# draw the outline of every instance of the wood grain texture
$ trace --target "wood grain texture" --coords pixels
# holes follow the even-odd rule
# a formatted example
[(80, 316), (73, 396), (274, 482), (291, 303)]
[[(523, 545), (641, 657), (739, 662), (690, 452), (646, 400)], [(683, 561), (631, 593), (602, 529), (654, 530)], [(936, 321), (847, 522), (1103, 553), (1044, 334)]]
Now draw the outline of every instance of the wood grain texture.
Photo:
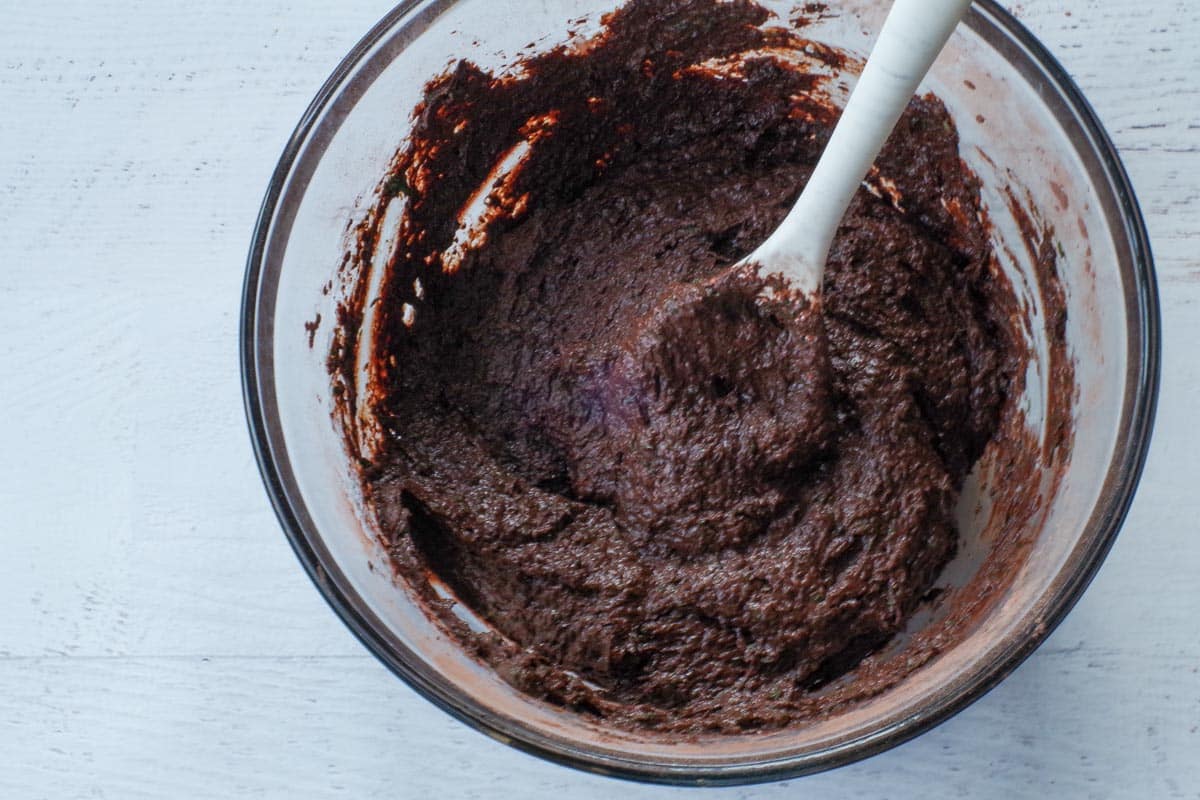
[(1126, 528), (1092, 589), (1048, 643), (998, 689), (950, 722), (906, 746), (849, 768), (787, 784), (727, 790), (680, 791), (613, 783), (540, 762), (479, 736), (428, 705), (376, 663), (330, 613), (291, 555), (264, 495), (245, 432), (237, 366), (237, 315), (244, 257), (262, 193), (291, 129), (336, 62), (389, 7), (387, 0), (167, 3), (57, 0), (41, 4), (7, 4), (0, 28), (0, 288), (10, 332), (0, 350), (0, 798), (315, 797), (531, 797), (891, 798), (930, 797), (1200, 798), (1200, 565), (1197, 398), (1200, 383), (1200, 53), (1200, 5), (1182, 0), (1039, 0), (1014, 7), (1082, 85), (1119, 146), (1147, 216), (1160, 272), (1165, 324), (1164, 377), (1156, 437), (1144, 481)]

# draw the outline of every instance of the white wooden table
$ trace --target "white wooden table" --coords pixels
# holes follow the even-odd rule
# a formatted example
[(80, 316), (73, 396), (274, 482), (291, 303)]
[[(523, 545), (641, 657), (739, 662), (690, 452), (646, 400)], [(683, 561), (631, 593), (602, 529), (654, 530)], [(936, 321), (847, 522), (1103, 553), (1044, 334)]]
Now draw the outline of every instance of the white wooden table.
[(540, 762), (489, 740), (433, 709), (371, 658), (327, 608), (289, 550), (261, 487), (243, 420), (235, 339), (244, 255), (267, 179), (295, 122), (338, 59), (388, 8), (391, 0), (216, 0), (186, 4), (142, 0), (8, 1), (0, 12), (0, 301), (6, 333), (0, 348), (0, 798), (398, 797), (853, 798), (960, 797), (1200, 798), (1200, 377), (1200, 6), (1187, 0), (1029, 0), (1015, 9), (1080, 82), (1119, 145), (1148, 218), (1157, 258), (1165, 319), (1165, 362), (1157, 435), (1133, 514), (1100, 575), (1066, 623), (1010, 680), (955, 719), (904, 747), (855, 766), (788, 784), (726, 790), (669, 790), (611, 782)]

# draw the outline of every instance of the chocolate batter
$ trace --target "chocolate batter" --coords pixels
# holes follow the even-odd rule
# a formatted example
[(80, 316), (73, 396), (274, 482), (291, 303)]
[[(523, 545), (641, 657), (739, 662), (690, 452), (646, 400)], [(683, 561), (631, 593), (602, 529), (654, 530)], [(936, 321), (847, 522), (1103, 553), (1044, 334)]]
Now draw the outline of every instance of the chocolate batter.
[[(370, 408), (383, 436), (363, 459), (363, 489), (403, 579), (428, 597), (443, 623), (520, 690), (618, 725), (681, 732), (779, 728), (820, 711), (822, 690), (902, 630), (957, 549), (953, 511), (966, 474), (997, 432), (1028, 357), (1015, 323), (1013, 290), (995, 269), (976, 179), (959, 158), (955, 125), (936, 97), (914, 98), (838, 233), (828, 264), (823, 303), (808, 309), (776, 281), (769, 300), (759, 279), (722, 273), (767, 236), (797, 197), (837, 118), (820, 91), (824, 78), (780, 55), (804, 47), (796, 32), (769, 27), (766, 12), (749, 1), (636, 0), (607, 18), (601, 36), (525, 60), (519, 72), (494, 76), (464, 61), (429, 86), (411, 136), (381, 187), (380, 209), (359, 230), (359, 258), (375, 249), (387, 202), (404, 206), (398, 246), (387, 267), (371, 353), (374, 394), (350, 404)], [(353, 393), (364, 286), (344, 309), (330, 362), (343, 397)], [(444, 586), (492, 630), (474, 634), (429, 587)], [(470, 206), (481, 186), (487, 198), (482, 225), (472, 229)], [(809, 47), (832, 68), (844, 65), (833, 50)]]

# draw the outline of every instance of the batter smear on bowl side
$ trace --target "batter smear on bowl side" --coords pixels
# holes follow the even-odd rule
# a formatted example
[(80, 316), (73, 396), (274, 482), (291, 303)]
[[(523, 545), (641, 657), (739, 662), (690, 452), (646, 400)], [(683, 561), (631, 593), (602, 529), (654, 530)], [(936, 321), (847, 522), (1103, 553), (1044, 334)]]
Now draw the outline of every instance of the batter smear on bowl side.
[[(798, 195), (838, 116), (825, 88), (847, 59), (833, 49), (809, 43), (751, 2), (637, 0), (605, 18), (600, 35), (524, 59), (513, 72), (490, 75), (464, 60), (429, 84), (410, 136), (381, 185), (378, 207), (358, 229), (357, 261), (377, 249), (389, 207), (401, 210), (399, 232), (374, 305), (362, 280), (342, 308), (330, 363), (350, 439), (369, 418), (377, 442), (360, 456), (363, 493), (402, 580), (421, 594), (444, 626), (521, 691), (620, 727), (687, 733), (781, 728), (892, 685), (945, 644), (949, 623), (914, 646), (900, 667), (875, 661), (926, 599), (960, 540), (952, 516), (966, 477), (989, 443), (1016, 442), (1019, 414), (1012, 406), (1030, 358), (1012, 288), (997, 268), (976, 178), (959, 157), (956, 126), (936, 96), (915, 97), (850, 210), (831, 251), (819, 313), (789, 298), (787, 287), (734, 276), (715, 289), (702, 286), (769, 235)], [(447, 592), (488, 627), (479, 633), (455, 614)], [(372, 378), (365, 396), (354, 379), (365, 354)], [(1033, 469), (1014, 455), (1009, 470)]]

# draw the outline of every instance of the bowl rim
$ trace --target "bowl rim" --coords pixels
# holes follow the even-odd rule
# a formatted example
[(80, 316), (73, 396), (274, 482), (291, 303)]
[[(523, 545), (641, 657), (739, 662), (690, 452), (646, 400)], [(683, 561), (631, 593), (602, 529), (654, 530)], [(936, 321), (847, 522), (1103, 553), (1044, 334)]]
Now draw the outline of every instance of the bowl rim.
[(282, 441), (282, 430), (264, 400), (264, 381), (273, 389), (272, 358), (260, 364), (257, 333), (264, 318), (273, 323), (273, 297), (265, 315), (260, 302), (264, 267), (276, 214), (297, 161), (319, 121), (370, 52), (418, 10), (447, 7), (458, 0), (403, 0), (376, 23), (342, 60), (316, 94), (289, 139), (273, 173), (253, 231), (242, 293), (239, 344), (243, 399), (254, 454), (270, 501), (294, 553), (328, 604), (366, 649), (424, 698), (462, 722), (492, 738), (543, 759), (593, 773), (657, 784), (708, 786), (749, 784), (788, 779), (847, 765), (909, 741), (948, 720), (994, 688), (1038, 648), (1075, 605), (1108, 554), (1127, 515), (1147, 458), (1158, 398), (1161, 364), (1161, 321), (1155, 268), (1145, 221), (1119, 154), (1090, 104), (1062, 66), (1023, 24), (994, 0), (975, 0), (968, 18), (980, 17), (1009, 39), (1043, 75), (1093, 150), (1122, 223), (1132, 269), (1124, 288), (1126, 311), (1137, 311), (1129, 330), (1129, 358), (1121, 423), (1100, 498), (1084, 530), (1096, 529), (1075, 546), (1089, 545), (1072, 570), (1046, 590), (1045, 613), (1025, 622), (994, 660), (976, 666), (974, 675), (956, 691), (937, 696), (929, 707), (908, 714), (896, 724), (820, 750), (776, 758), (720, 764), (675, 764), (629, 758), (571, 747), (493, 714), (464, 693), (450, 691), (424, 674), (386, 645), (362, 603), (332, 577), (306, 527), (313, 527), (306, 511), (291, 504), (286, 487), (293, 480), (286, 457), (277, 460), (271, 442)]

